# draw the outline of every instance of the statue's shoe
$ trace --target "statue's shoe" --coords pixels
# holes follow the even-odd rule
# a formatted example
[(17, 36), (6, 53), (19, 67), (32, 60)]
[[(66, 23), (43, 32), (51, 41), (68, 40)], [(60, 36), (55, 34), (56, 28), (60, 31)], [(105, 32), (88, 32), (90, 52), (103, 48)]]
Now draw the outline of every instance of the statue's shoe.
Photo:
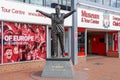
[(58, 57), (58, 55), (54, 55), (54, 58)]
[(62, 54), (62, 57), (65, 57), (65, 54)]

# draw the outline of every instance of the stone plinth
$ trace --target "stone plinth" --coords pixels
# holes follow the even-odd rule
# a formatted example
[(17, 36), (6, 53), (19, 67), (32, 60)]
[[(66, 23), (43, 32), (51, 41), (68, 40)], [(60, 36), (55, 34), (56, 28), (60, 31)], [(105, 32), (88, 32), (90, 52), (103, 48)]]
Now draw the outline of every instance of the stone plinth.
[(73, 78), (74, 74), (73, 72), (73, 68), (71, 62), (70, 63), (70, 58), (47, 58), (46, 60), (46, 64), (44, 69), (42, 73), (42, 77), (49, 77), (62, 78)]

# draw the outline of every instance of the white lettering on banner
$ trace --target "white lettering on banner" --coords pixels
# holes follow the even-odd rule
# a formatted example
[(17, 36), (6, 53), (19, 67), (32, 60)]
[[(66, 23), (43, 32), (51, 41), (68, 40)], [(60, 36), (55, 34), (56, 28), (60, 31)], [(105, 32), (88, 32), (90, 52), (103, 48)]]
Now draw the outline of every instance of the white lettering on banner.
[(117, 26), (120, 27), (120, 18), (113, 16), (113, 26)]
[(97, 14), (89, 13), (84, 10), (81, 10), (81, 15), (82, 19), (81, 17), (81, 22), (87, 23), (98, 24), (99, 24), (99, 15)]
[(15, 41), (34, 41), (34, 36), (19, 36), (13, 35), (15, 36), (10, 35), (8, 36), (7, 34), (5, 37), (4, 35), (4, 40), (7, 41), (12, 41), (10, 40)]
[(13, 36), (13, 41), (34, 41), (34, 36)]
[(5, 41), (11, 41), (12, 39), (12, 35), (7, 36), (7, 34), (4, 38)]

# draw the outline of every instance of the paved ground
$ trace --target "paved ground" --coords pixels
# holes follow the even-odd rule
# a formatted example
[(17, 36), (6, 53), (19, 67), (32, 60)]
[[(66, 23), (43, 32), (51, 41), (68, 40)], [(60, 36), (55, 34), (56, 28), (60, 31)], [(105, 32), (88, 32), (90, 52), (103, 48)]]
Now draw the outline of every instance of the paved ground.
[[(111, 58), (107, 57), (103, 57), (101, 58), (96, 58), (92, 59), (92, 58), (87, 60), (86, 63), (80, 63), (79, 65), (75, 65), (74, 67), (75, 73), (76, 71), (75, 75), (76, 74), (75, 78), (71, 79), (65, 79), (49, 78), (42, 78), (41, 76), (39, 80), (120, 80), (120, 59), (118, 58)], [(33, 79), (31, 76), (31, 74), (39, 71), (43, 71), (39, 69), (33, 69), (31, 70), (20, 71), (18, 72), (6, 73), (0, 74), (0, 80), (35, 80), (37, 79)]]

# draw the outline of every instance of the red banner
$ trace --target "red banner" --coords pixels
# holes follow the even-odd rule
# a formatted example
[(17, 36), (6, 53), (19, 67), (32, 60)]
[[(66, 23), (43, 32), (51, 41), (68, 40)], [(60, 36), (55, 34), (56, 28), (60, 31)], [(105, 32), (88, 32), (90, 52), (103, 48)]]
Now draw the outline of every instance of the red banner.
[(4, 42), (3, 40), (4, 48), (3, 46), (4, 51), (3, 60), (4, 63), (17, 62), (21, 61), (38, 60), (45, 59), (46, 57), (46, 27), (42, 25), (29, 24), (21, 23), (5, 22), (4, 23), (3, 30), (4, 38)]

